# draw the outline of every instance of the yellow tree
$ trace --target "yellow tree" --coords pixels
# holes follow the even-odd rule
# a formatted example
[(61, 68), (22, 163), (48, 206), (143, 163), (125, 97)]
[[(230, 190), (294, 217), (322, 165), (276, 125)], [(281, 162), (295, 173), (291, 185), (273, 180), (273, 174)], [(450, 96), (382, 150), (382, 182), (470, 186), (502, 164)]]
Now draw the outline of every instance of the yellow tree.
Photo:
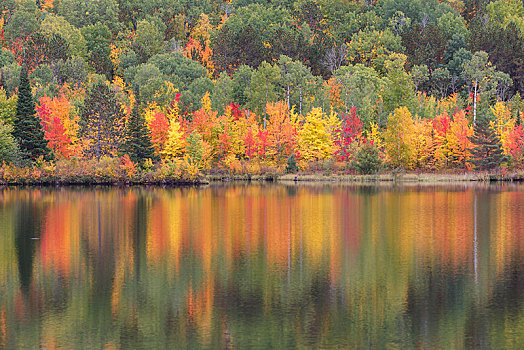
[(434, 161), (433, 165), (437, 168), (443, 168), (449, 166), (450, 153), (447, 136), (451, 122), (451, 117), (447, 113), (443, 113), (436, 116), (433, 120), (433, 133), (434, 137), (433, 142), (433, 155)]
[(304, 123), (298, 132), (298, 143), (301, 156), (304, 161), (319, 160), (329, 158), (333, 153), (333, 142), (331, 132), (333, 121), (324, 114), (320, 108), (315, 108), (306, 115)]
[(490, 127), (495, 131), (496, 135), (500, 138), (503, 148), (504, 154), (508, 155), (509, 153), (510, 143), (508, 137), (511, 132), (515, 126), (515, 120), (512, 118), (510, 109), (502, 101), (498, 101), (494, 106), (490, 108), (495, 118), (494, 120), (490, 122)]
[(431, 120), (418, 118), (414, 121), (413, 128), (414, 126), (413, 139), (413, 156), (414, 164), (415, 168), (423, 168), (427, 167), (428, 163), (432, 156), (433, 145), (432, 124)]
[(473, 129), (465, 115), (465, 112), (462, 110), (454, 114), (452, 122), (450, 124), (449, 131), (446, 135), (447, 139), (447, 144), (449, 149), (453, 164), (463, 168), (468, 168), (469, 164), (468, 160), (471, 156), (470, 151), (473, 146), (472, 142), (470, 141), (470, 137), (473, 136)]
[(169, 129), (168, 138), (163, 150), (161, 151), (162, 159), (171, 161), (178, 157), (182, 156), (185, 148), (185, 135), (183, 131), (179, 122), (175, 120), (170, 120), (169, 125), (170, 123)]
[(173, 160), (183, 155), (184, 150), (186, 145), (186, 138), (185, 133), (179, 120), (179, 113), (178, 100), (175, 100), (172, 105), (172, 107), (167, 114), (167, 118), (169, 122), (169, 130), (167, 140), (163, 149), (161, 152), (162, 158), (166, 160)]
[(390, 164), (394, 167), (402, 167), (408, 169), (412, 168), (414, 164), (414, 141), (415, 131), (414, 122), (411, 114), (406, 107), (399, 107), (388, 117), (387, 128), (384, 134), (384, 141), (386, 152), (388, 156)]
[(268, 102), (266, 108), (269, 118), (267, 129), (269, 132), (270, 143), (273, 150), (272, 154), (276, 155), (276, 162), (280, 163), (282, 159), (286, 159), (293, 151), (297, 136), (297, 117), (292, 111), (290, 112), (285, 101), (280, 101), (275, 103)]

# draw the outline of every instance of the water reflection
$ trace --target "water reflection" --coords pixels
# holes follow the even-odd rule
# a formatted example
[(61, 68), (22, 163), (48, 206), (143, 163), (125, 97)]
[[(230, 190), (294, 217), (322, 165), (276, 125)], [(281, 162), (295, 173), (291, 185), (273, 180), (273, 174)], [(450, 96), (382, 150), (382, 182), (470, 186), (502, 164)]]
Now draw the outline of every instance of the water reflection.
[(106, 189), (0, 189), (0, 348), (164, 348), (167, 343), (182, 348), (338, 348), (343, 347), (390, 348), (517, 348), (524, 343), (524, 187), (515, 186), (323, 186), (238, 185), (175, 189), (147, 188)]

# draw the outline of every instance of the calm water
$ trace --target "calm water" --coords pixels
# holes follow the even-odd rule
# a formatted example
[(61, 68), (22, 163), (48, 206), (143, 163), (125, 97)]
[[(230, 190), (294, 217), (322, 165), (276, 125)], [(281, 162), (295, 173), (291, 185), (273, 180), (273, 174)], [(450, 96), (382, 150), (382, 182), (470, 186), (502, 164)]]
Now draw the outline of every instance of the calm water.
[(524, 186), (416, 186), (400, 187), (236, 185), (178, 189), (0, 189), (0, 348), (146, 348), (262, 348), (444, 348), (523, 348), (524, 340)]

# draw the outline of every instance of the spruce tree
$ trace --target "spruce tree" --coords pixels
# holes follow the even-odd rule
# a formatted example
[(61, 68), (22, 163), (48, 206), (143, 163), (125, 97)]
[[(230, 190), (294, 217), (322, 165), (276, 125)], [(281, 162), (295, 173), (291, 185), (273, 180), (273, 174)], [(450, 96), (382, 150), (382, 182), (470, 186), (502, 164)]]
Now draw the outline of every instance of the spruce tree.
[(4, 89), (6, 95), (6, 99), (9, 99), (11, 96), (10, 92), (9, 92), (5, 78), (4, 71), (3, 69), (0, 69), (0, 89)]
[(42, 156), (46, 160), (50, 160), (54, 157), (51, 151), (47, 146), (47, 142), (44, 138), (44, 132), (40, 121), (36, 114), (35, 107), (28, 74), (27, 67), (23, 65), (20, 75), (20, 83), (18, 91), (18, 98), (15, 117), (13, 135), (18, 143), (22, 160), (29, 160), (33, 161)]
[(136, 94), (137, 99), (131, 115), (127, 123), (125, 136), (125, 140), (121, 147), (121, 152), (124, 154), (128, 154), (131, 160), (136, 163), (142, 164), (147, 159), (157, 160), (154, 151), (150, 136), (145, 119), (140, 112), (140, 102), (138, 99), (138, 94)]
[(472, 159), (469, 161), (479, 170), (487, 170), (499, 167), (504, 162), (509, 161), (508, 157), (504, 155), (500, 138), (496, 134), (494, 130), (490, 127), (488, 118), (483, 118), (478, 120), (474, 128), (474, 134), (471, 140), (475, 146), (471, 151)]

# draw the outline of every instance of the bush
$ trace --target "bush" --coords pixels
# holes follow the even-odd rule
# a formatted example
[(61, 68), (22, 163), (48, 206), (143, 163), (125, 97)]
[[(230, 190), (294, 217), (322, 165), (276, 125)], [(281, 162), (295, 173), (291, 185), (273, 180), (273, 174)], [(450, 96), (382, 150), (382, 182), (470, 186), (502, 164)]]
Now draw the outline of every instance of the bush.
[(294, 173), (298, 171), (298, 169), (295, 155), (293, 154), (288, 157), (287, 162), (286, 169), (286, 173)]
[(378, 172), (382, 166), (382, 160), (379, 153), (378, 149), (370, 143), (365, 143), (362, 147), (358, 149), (355, 158), (352, 162), (352, 167), (361, 174), (373, 174)]

